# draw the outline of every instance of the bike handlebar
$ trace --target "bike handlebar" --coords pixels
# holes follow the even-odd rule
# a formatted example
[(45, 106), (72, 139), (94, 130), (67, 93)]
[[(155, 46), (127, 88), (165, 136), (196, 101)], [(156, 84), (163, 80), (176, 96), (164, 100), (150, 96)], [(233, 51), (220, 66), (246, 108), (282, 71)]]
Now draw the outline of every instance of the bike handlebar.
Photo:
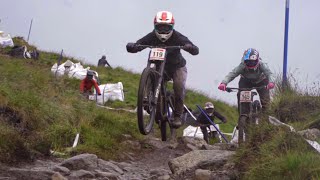
[(145, 45), (138, 44), (135, 46), (145, 48), (156, 48), (171, 49), (183, 49), (183, 46), (159, 46)]
[(226, 87), (226, 91), (229, 92), (235, 92), (232, 90), (245, 91), (250, 91), (256, 89), (264, 89), (267, 87), (265, 86), (260, 86), (258, 87), (244, 88), (240, 88), (230, 87)]

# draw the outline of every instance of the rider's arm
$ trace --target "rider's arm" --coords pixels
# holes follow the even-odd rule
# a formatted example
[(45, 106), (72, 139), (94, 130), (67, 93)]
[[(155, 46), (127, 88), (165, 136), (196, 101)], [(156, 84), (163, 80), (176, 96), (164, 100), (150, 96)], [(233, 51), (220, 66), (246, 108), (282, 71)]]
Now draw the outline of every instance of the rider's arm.
[(236, 67), (230, 72), (229, 73), (224, 79), (222, 82), (222, 83), (227, 84), (233, 80), (242, 73), (245, 67), (243, 63), (239, 63), (241, 64)]
[(227, 119), (219, 113), (216, 111), (215, 112), (214, 110), (213, 115), (219, 119), (223, 122), (226, 123), (227, 121)]
[(273, 74), (266, 63), (260, 62), (260, 68), (263, 73), (264, 75), (265, 73), (265, 75), (269, 81), (270, 82), (274, 82), (274, 79)]
[[(138, 40), (135, 44), (140, 45), (153, 45), (152, 43), (156, 37), (155, 36), (153, 32), (150, 33)], [(133, 47), (127, 46), (127, 51), (131, 53), (136, 53), (141, 51), (146, 48), (144, 47), (143, 47), (131, 46)]]
[(195, 55), (199, 54), (199, 48), (190, 41), (187, 37), (176, 31), (173, 33), (176, 33), (179, 40), (179, 45), (184, 46), (187, 44), (190, 44), (191, 45), (190, 48), (186, 49), (186, 51), (193, 55)]

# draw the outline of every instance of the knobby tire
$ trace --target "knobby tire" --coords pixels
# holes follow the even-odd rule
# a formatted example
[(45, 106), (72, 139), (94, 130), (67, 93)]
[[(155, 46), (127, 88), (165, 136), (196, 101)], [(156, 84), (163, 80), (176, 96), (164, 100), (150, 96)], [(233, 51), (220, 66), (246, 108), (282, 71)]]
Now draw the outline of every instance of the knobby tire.
[(247, 120), (248, 117), (246, 116), (241, 116), (239, 117), (238, 128), (238, 141), (239, 147), (242, 143), (243, 145), (244, 140), (244, 136), (245, 128)]
[[(139, 130), (141, 134), (145, 135), (149, 134), (152, 130), (155, 119), (156, 112), (156, 108), (154, 104), (150, 103), (150, 97), (154, 101), (155, 90), (155, 86), (154, 82), (156, 82), (155, 79), (154, 75), (151, 70), (150, 68), (145, 68), (142, 73), (140, 80), (138, 92), (137, 111), (138, 124)], [(144, 113), (144, 109), (146, 106), (148, 110), (149, 108), (149, 117), (145, 116)], [(145, 122), (146, 118), (150, 118), (148, 122)], [(149, 102), (146, 104), (146, 100)], [(145, 98), (146, 96), (148, 98), (146, 99)]]

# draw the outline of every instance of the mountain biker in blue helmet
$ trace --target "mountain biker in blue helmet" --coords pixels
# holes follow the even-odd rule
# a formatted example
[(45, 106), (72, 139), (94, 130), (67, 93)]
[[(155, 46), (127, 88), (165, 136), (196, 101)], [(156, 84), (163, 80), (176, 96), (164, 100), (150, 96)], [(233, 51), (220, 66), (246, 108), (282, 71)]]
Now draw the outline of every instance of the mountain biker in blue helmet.
[[(262, 106), (262, 110), (265, 111), (270, 103), (270, 94), (269, 90), (275, 88), (274, 79), (272, 73), (266, 63), (262, 62), (259, 53), (256, 49), (250, 48), (244, 51), (244, 53), (242, 58), (242, 62), (229, 73), (220, 84), (217, 88), (225, 92), (227, 84), (240, 75), (241, 76), (239, 82), (239, 88), (249, 88), (256, 87), (265, 86), (267, 88), (257, 89), (260, 99)], [(240, 94), (239, 91), (237, 95), (238, 99), (238, 106), (239, 104), (239, 100)]]
[[(199, 51), (198, 47), (193, 44), (188, 38), (180, 33), (174, 29), (175, 22), (172, 13), (167, 11), (161, 11), (156, 14), (154, 21), (154, 30), (145, 36), (140, 39), (135, 43), (128, 43), (126, 47), (128, 52), (132, 53), (136, 53), (146, 48), (136, 46), (140, 44), (142, 45), (159, 46), (183, 46), (183, 49), (193, 55), (198, 55)], [(172, 123), (173, 127), (177, 128), (182, 125), (181, 118), (184, 108), (185, 86), (187, 75), (186, 61), (182, 55), (179, 49), (167, 49), (167, 56), (165, 68), (165, 71), (168, 76), (173, 79), (173, 85), (175, 100), (175, 105), (174, 119)]]

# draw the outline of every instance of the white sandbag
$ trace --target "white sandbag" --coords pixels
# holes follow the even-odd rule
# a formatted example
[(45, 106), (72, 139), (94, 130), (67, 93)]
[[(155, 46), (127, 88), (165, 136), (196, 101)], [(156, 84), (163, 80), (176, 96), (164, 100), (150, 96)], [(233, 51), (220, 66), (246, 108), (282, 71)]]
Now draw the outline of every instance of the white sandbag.
[[(51, 69), (51, 72), (57, 76), (68, 75), (71, 79), (71, 77), (76, 78), (81, 80), (85, 78), (88, 70), (90, 70), (90, 67), (84, 68), (79, 61), (79, 63), (73, 63), (72, 61), (68, 60), (67, 61), (63, 63), (57, 67), (57, 63), (54, 64)], [(97, 82), (98, 78), (98, 73), (95, 71), (94, 71), (96, 75), (94, 78)]]
[(7, 47), (13, 47), (14, 45), (13, 41), (10, 35), (11, 34), (6, 34), (2, 31), (0, 31), (0, 45), (2, 48)]
[(101, 91), (101, 95), (100, 96), (96, 96), (96, 92), (94, 89), (94, 94), (89, 96), (90, 101), (91, 100), (95, 100), (98, 104), (103, 105), (108, 101), (116, 101), (114, 100), (124, 101), (123, 85), (122, 82), (117, 82), (119, 83), (111, 84), (111, 83), (99, 85), (100, 91)]
[(203, 138), (203, 134), (200, 128), (201, 127), (195, 127), (190, 125), (184, 129), (183, 132), (183, 136), (190, 137), (194, 137)]
[[(232, 134), (231, 141), (229, 142), (233, 143), (238, 144), (238, 132), (239, 132), (237, 128), (235, 126)], [(243, 138), (244, 140), (245, 142), (245, 132)]]

